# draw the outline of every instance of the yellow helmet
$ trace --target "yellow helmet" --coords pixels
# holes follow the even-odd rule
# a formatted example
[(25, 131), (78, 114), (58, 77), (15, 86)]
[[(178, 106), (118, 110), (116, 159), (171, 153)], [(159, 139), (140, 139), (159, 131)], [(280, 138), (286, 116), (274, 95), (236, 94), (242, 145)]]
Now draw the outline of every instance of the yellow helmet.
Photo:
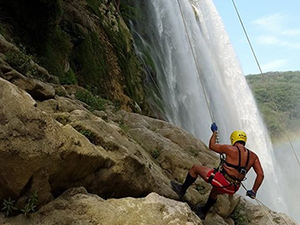
[(243, 141), (246, 145), (247, 138), (246, 133), (244, 131), (240, 130), (235, 130), (237, 131), (233, 131), (230, 137), (231, 145), (233, 145), (238, 141)]

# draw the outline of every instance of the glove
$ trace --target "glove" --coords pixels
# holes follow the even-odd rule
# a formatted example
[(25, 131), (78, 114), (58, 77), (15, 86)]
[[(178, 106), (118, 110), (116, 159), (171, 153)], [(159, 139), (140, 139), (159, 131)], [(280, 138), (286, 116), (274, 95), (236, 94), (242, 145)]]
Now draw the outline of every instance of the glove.
[(219, 130), (218, 129), (218, 128), (215, 122), (213, 124), (212, 122), (211, 128), (212, 132)]
[(246, 196), (248, 196), (253, 199), (255, 199), (256, 195), (256, 194), (253, 190), (249, 190), (246, 192)]

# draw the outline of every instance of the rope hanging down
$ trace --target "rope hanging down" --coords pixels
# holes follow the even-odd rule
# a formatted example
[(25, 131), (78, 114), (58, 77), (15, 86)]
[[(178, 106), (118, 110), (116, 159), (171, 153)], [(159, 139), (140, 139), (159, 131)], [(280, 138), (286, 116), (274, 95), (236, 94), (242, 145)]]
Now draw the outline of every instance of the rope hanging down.
[[(246, 30), (243, 22), (240, 15), (234, 0), (232, 0), (232, 2), (241, 25), (243, 29), (244, 33), (246, 37), (251, 50), (256, 62), (261, 74), (261, 75), (263, 79), (263, 73), (261, 67), (254, 50), (249, 37)], [(287, 130), (284, 123), (282, 118), (279, 113), (279, 111), (272, 94), (271, 93), (269, 88), (266, 82), (266, 87), (267, 91), (269, 94), (273, 103), (277, 114), (282, 124), (289, 142), (296, 158), (299, 165), (300, 165), (300, 164), (299, 160), (292, 143), (288, 135)], [(272, 219), (270, 215), (265, 208), (267, 208), (261, 201), (256, 198), (255, 199), (255, 200), (260, 207), (261, 207), (264, 212), (268, 217), (272, 224), (274, 224)], [(243, 185), (245, 184), (241, 183), (244, 189), (247, 191), (247, 188)], [(280, 215), (283, 220), (284, 220), (286, 224), (288, 224), (286, 220)]]
[[(192, 53), (193, 59), (195, 63), (199, 79), (201, 84), (205, 99), (206, 103), (211, 119), (212, 122), (215, 122), (214, 116), (211, 109), (207, 95), (207, 94), (204, 88), (204, 84), (201, 78), (200, 71), (198, 63), (196, 59), (195, 53), (192, 45), (191, 42), (188, 32), (187, 25), (186, 26), (186, 21), (183, 14), (182, 9), (180, 2), (180, 0), (177, 0), (177, 1), (181, 15), (184, 25), (186, 34), (188, 39), (189, 45)], [(216, 137), (216, 142), (219, 143), (219, 133), (217, 130)]]
[[(185, 29), (187, 36), (190, 48), (192, 52), (192, 54), (196, 67), (198, 74), (199, 75), (200, 75), (200, 71), (199, 70), (198, 64), (196, 60), (195, 54), (191, 43), (190, 37), (189, 37), (186, 23), (179, 0), (177, 0), (177, 4), (178, 3), (181, 15), (185, 28)], [(207, 95), (205, 90), (204, 87), (202, 79), (201, 80), (200, 76), (199, 77), (204, 95), (205, 96), (205, 100), (209, 111), (212, 122), (214, 122), (214, 119), (211, 108), (210, 107)], [(257, 199), (255, 197), (255, 199), (257, 202), (262, 208), (264, 212), (268, 217), (272, 224), (273, 225), (275, 225), (274, 224), (270, 216), (267, 211), (263, 208), (264, 204)], [(246, 191), (247, 191), (246, 187), (242, 184), (242, 185)], [(256, 60), (258, 64), (259, 65), (258, 61), (255, 55)], [(249, 39), (247, 35), (248, 41)], [(253, 49), (251, 45), (252, 51)], [(260, 69), (260, 66), (259, 67)]]
[(191, 42), (188, 32), (187, 25), (186, 26), (186, 21), (183, 14), (182, 9), (180, 2), (180, 0), (177, 0), (178, 5), (180, 10), (181, 16), (184, 24), (185, 30), (188, 40), (189, 44), (196, 67), (199, 78), (201, 84), (205, 99), (207, 107), (209, 111), (210, 116), (213, 123), (215, 121), (214, 118), (209, 102), (206, 91), (205, 91), (203, 82), (200, 75), (201, 74), (200, 71), (198, 63), (196, 59), (195, 53), (192, 45)]
[[(300, 167), (300, 162), (299, 158), (297, 154), (290, 138), (288, 134), (288, 132), (282, 117), (279, 113), (279, 111), (274, 99), (273, 95), (272, 95), (269, 87), (267, 82), (264, 82), (268, 93), (275, 108), (275, 110), (284, 130), (285, 134), (292, 149), (295, 157)], [(243, 22), (240, 15), (234, 0), (232, 0), (232, 2), (241, 25), (243, 29), (243, 31), (247, 39), (249, 45), (251, 49), (253, 55), (255, 59), (257, 65), (261, 74), (262, 79), (264, 80), (263, 72), (262, 71), (261, 67), (254, 50), (249, 37), (246, 30)]]
[[(254, 199), (261, 208), (263, 211), (267, 216), (272, 224), (272, 225), (276, 225), (273, 223), (273, 221), (271, 217), (269, 212), (268, 214), (268, 211), (264, 208), (267, 208), (263, 203), (256, 198), (254, 198)], [(241, 183), (243, 188), (245, 189), (246, 192), (247, 190), (247, 188), (243, 185), (245, 184)]]

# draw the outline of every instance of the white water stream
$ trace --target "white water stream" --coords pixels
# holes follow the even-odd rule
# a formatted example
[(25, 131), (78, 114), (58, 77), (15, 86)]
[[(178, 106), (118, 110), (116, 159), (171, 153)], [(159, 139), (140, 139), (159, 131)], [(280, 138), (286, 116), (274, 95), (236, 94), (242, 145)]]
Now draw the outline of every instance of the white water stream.
[[(143, 0), (145, 12), (144, 20), (132, 27), (137, 32), (135, 36), (140, 48), (148, 49), (155, 64), (158, 83), (163, 99), (167, 118), (172, 123), (190, 132), (207, 144), (211, 135), (210, 126), (213, 118), (218, 125), (221, 143), (229, 143), (229, 136), (233, 130), (242, 129), (247, 133), (248, 137), (247, 147), (258, 154), (265, 172), (265, 179), (258, 193), (257, 198), (273, 210), (287, 213), (287, 207), (282, 194), (274, 166), (275, 162), (272, 146), (266, 129), (260, 116), (253, 97), (244, 77), (232, 46), (221, 19), (211, 0), (180, 0), (181, 11), (177, 0)], [(244, 184), (251, 190), (254, 180), (254, 172), (249, 172), (248, 179)], [(239, 193), (245, 196), (245, 191), (241, 188)], [(138, 33), (143, 33), (141, 37)], [(140, 32), (142, 26), (143, 32)]]

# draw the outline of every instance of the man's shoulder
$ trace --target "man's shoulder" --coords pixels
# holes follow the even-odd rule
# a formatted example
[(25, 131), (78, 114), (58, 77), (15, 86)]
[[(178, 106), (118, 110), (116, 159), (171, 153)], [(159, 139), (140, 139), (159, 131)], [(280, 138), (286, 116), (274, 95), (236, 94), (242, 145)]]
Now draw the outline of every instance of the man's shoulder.
[(226, 148), (230, 149), (234, 148), (234, 146), (227, 144), (220, 144), (222, 148)]
[(224, 145), (221, 145), (222, 150), (225, 151), (235, 151), (236, 149), (236, 147), (231, 145), (226, 144), (222, 144)]
[(253, 157), (258, 158), (257, 154), (251, 150), (247, 148), (248, 152), (249, 150), (250, 157)]

